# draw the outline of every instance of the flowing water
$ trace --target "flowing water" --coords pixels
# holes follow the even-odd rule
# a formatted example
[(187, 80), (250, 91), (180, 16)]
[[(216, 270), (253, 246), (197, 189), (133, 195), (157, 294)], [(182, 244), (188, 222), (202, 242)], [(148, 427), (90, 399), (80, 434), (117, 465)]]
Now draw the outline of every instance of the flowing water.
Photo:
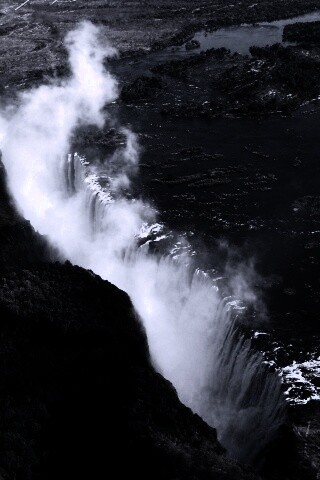
[(202, 31), (195, 34), (194, 39), (200, 43), (200, 51), (204, 51), (213, 48), (227, 48), (233, 53), (248, 55), (251, 46), (266, 47), (264, 46), (280, 43), (289, 46), (289, 42), (283, 42), (283, 32), (284, 26), (300, 22), (304, 23), (320, 20), (320, 11), (316, 11), (311, 13), (295, 17), (269, 22), (265, 22), (257, 24), (243, 24), (239, 26), (233, 26), (219, 29), (213, 32), (208, 32)]
[[(244, 300), (254, 303), (256, 299), (247, 281), (245, 270), (241, 268), (233, 274), (232, 282), (225, 286), (229, 293), (226, 298), (214, 277), (198, 268), (192, 253), (192, 246), (178, 233), (168, 232), (165, 225), (158, 222), (158, 212), (149, 202), (134, 195), (133, 182), (139, 171), (139, 146), (135, 135), (129, 130), (117, 125), (117, 121), (105, 112), (104, 105), (110, 105), (117, 97), (117, 81), (103, 68), (103, 59), (116, 53), (109, 45), (99, 45), (97, 28), (85, 22), (76, 30), (68, 34), (66, 41), (73, 75), (70, 79), (41, 86), (21, 95), (17, 105), (11, 105), (0, 113), (0, 141), (2, 156), (8, 175), (9, 186), (18, 208), (40, 233), (47, 235), (50, 241), (61, 253), (61, 257), (92, 270), (128, 293), (146, 330), (151, 357), (156, 369), (173, 383), (181, 400), (217, 429), (219, 438), (233, 456), (241, 460), (251, 462), (262, 447), (270, 440), (285, 417), (285, 404), (279, 377), (269, 371), (260, 354), (252, 350), (250, 341), (237, 328), (237, 316), (246, 312)], [(100, 158), (86, 158), (72, 151), (72, 139), (79, 126), (95, 125), (99, 129), (106, 125), (116, 126), (123, 139), (113, 153)], [(162, 246), (161, 239), (169, 239), (169, 245)]]

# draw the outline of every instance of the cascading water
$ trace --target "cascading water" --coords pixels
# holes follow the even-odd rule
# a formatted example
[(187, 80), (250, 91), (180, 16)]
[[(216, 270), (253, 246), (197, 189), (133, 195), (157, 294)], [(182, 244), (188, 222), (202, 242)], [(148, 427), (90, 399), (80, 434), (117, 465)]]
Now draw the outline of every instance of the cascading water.
[(128, 292), (146, 330), (152, 360), (155, 366), (176, 388), (181, 401), (190, 407), (218, 430), (218, 437), (234, 457), (246, 461), (252, 461), (259, 450), (267, 443), (284, 419), (285, 407), (279, 378), (268, 371), (260, 354), (252, 352), (250, 343), (236, 328), (236, 310), (234, 298), (223, 298), (210, 276), (196, 269), (185, 239), (181, 255), (151, 252), (150, 245), (166, 236), (165, 227), (156, 223), (157, 212), (148, 204), (130, 195), (130, 178), (137, 170), (139, 151), (135, 135), (128, 130), (121, 129), (126, 144), (118, 148), (115, 153), (101, 162), (70, 153), (72, 135), (78, 126), (93, 125), (102, 128), (106, 120), (102, 112), (103, 107), (117, 98), (117, 84), (114, 78), (103, 69), (103, 58), (116, 54), (112, 48), (101, 44), (99, 29), (86, 22), (68, 35), (66, 41), (72, 73), (70, 79), (41, 86), (21, 95), (17, 105), (12, 105), (0, 113), (0, 143), (10, 189), (18, 208), (40, 233), (45, 234), (54, 246), (58, 248), (63, 258), (90, 269)]

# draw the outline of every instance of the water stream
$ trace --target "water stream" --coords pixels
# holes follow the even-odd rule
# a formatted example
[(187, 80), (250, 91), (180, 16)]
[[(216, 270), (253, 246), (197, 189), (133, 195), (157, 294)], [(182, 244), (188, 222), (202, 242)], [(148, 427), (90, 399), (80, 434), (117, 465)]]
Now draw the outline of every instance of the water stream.
[(311, 13), (286, 19), (279, 20), (271, 22), (265, 22), (257, 24), (243, 24), (239, 26), (233, 26), (219, 29), (212, 32), (199, 31), (194, 35), (194, 39), (200, 43), (200, 51), (204, 51), (213, 48), (227, 48), (233, 53), (248, 55), (251, 46), (257, 46), (262, 47), (279, 43), (290, 46), (290, 42), (283, 42), (283, 32), (284, 26), (300, 22), (306, 23), (307, 22), (320, 21), (320, 11), (316, 11)]
[(190, 407), (218, 430), (218, 437), (232, 456), (250, 463), (272, 437), (285, 418), (285, 404), (279, 377), (268, 370), (260, 353), (253, 351), (250, 340), (237, 329), (236, 316), (243, 307), (241, 300), (253, 301), (255, 297), (246, 281), (243, 267), (233, 273), (229, 297), (225, 296), (212, 278), (195, 264), (187, 241), (181, 237), (179, 254), (171, 249), (155, 252), (150, 249), (150, 241), (159, 241), (159, 232), (166, 237), (166, 228), (157, 223), (157, 211), (145, 200), (135, 195), (131, 188), (132, 179), (138, 172), (140, 153), (136, 136), (128, 129), (117, 127), (123, 139), (113, 153), (101, 158), (84, 158), (72, 152), (72, 139), (79, 126), (95, 125), (98, 129), (104, 127), (105, 123), (115, 125), (117, 120), (104, 111), (117, 97), (117, 81), (103, 66), (103, 57), (115, 55), (114, 48), (99, 45), (97, 28), (87, 23), (69, 33), (66, 41), (73, 76), (62, 82), (43, 85), (23, 94), (16, 105), (0, 113), (0, 143), (11, 192), (20, 211), (40, 233), (45, 234), (53, 245), (61, 251), (61, 256), (98, 274), (127, 292), (146, 330), (151, 357), (155, 368), (173, 383), (182, 402)]

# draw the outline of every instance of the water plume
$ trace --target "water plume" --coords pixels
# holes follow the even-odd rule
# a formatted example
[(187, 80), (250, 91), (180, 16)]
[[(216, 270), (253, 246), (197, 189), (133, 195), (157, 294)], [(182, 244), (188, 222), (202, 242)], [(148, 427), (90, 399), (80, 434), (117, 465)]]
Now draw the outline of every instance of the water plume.
[[(72, 151), (71, 140), (76, 128), (88, 125), (103, 128), (108, 118), (105, 107), (117, 98), (117, 82), (104, 67), (104, 59), (115, 55), (116, 51), (106, 43), (98, 29), (90, 23), (82, 23), (78, 28), (68, 34), (66, 40), (71, 73), (69, 78), (43, 85), (21, 94), (17, 103), (3, 110), (0, 117), (0, 141), (2, 156), (8, 175), (10, 190), (19, 210), (41, 234), (45, 234), (53, 245), (59, 249), (62, 258), (92, 270), (128, 293), (146, 330), (151, 357), (156, 368), (173, 383), (182, 401), (218, 429), (218, 436), (231, 454), (244, 461), (252, 461), (259, 449), (268, 442), (284, 418), (284, 403), (278, 377), (268, 372), (259, 354), (252, 352), (250, 342), (236, 328), (235, 298), (224, 298), (210, 276), (196, 268), (188, 243), (180, 238), (176, 248), (161, 253), (152, 252), (150, 246), (168, 236), (164, 226), (157, 223), (157, 211), (145, 201), (133, 197), (130, 187), (133, 176), (138, 173), (139, 147), (135, 136), (129, 129), (120, 129), (125, 142), (115, 152), (99, 162)], [(233, 282), (239, 287), (241, 278), (234, 277)], [(243, 290), (246, 283), (242, 282), (238, 293)], [(247, 299), (252, 293), (246, 291)]]

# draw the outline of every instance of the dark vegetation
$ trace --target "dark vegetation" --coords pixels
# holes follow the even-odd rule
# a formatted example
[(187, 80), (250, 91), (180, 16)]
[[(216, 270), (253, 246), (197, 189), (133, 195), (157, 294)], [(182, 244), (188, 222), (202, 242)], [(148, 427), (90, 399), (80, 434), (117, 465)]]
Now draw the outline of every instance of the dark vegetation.
[[(155, 372), (150, 362), (145, 334), (126, 294), (94, 274), (69, 263), (48, 262), (50, 252), (46, 247), (46, 242), (17, 214), (12, 206), (2, 176), (0, 214), (1, 221), (0, 232), (6, 231), (6, 223), (11, 225), (11, 241), (5, 235), (0, 237), (0, 243), (6, 247), (6, 263), (1, 265), (0, 278), (0, 474), (5, 480), (84, 479), (117, 473), (117, 477), (136, 476), (142, 479), (239, 480), (258, 478), (252, 471), (231, 461), (217, 440), (215, 430), (206, 425), (200, 418), (180, 403), (172, 385)], [(277, 437), (261, 454), (261, 473), (265, 479), (314, 479), (313, 469), (299, 449), (299, 443), (290, 426), (284, 426)], [(180, 152), (186, 155), (202, 152), (185, 149)], [(15, 254), (24, 255), (23, 245), (29, 254), (23, 259)]]
[(11, 2), (0, 0), (1, 25), (0, 30), (1, 41), (0, 52), (0, 63), (1, 83), (7, 87), (7, 93), (32, 85), (37, 81), (45, 79), (48, 74), (60, 75), (66, 73), (65, 54), (62, 44), (63, 36), (80, 21), (86, 19), (107, 29), (108, 38), (119, 50), (122, 58), (145, 54), (165, 47), (184, 43), (191, 40), (194, 32), (201, 29), (215, 29), (219, 27), (239, 24), (244, 22), (253, 23), (300, 15), (319, 8), (319, 0), (287, 0), (283, 2), (276, 0), (244, 0), (238, 3), (219, 0), (209, 4), (204, 0), (199, 0), (195, 3), (188, 0), (160, 0), (152, 0), (140, 2), (132, 2), (128, 0), (120, 0), (116, 2), (106, 2), (102, 0), (78, 0), (74, 2), (57, 2), (51, 5), (40, 0), (33, 0), (16, 12), (14, 8), (19, 5), (18, 1)]
[[(46, 248), (46, 242), (15, 211), (6, 190), (2, 168), (0, 216), (0, 241), (6, 252), (6, 262), (1, 265), (0, 276), (0, 475), (7, 480), (41, 480), (97, 477), (115, 472), (121, 478), (131, 475), (144, 479), (194, 479), (237, 480), (258, 478), (253, 472), (230, 461), (216, 438), (216, 432), (180, 403), (172, 385), (155, 372), (150, 362), (145, 334), (126, 294), (94, 274), (69, 263), (47, 262), (54, 255)], [(309, 464), (304, 464), (291, 428), (287, 426), (261, 455), (261, 473), (267, 479), (312, 479), (312, 470)], [(9, 223), (11, 230), (11, 237), (4, 234)], [(186, 149), (180, 152), (189, 156), (192, 152)]]
[[(58, 256), (16, 211), (4, 187), (4, 177), (1, 169), (0, 184), (0, 475), (6, 480), (97, 478), (102, 476), (171, 479), (222, 479), (239, 480), (255, 476), (226, 459), (213, 430), (179, 403), (174, 389), (150, 365), (145, 336), (126, 295), (91, 273), (69, 264), (47, 263)], [(269, 303), (274, 324), (283, 323), (284, 347), (278, 354), (281, 366), (305, 354), (305, 337), (290, 350), (286, 345), (296, 332), (314, 331), (319, 318), (315, 313), (319, 299), (317, 254), (319, 236), (301, 235), (299, 229), (317, 231), (319, 201), (307, 193), (293, 192), (292, 206), (298, 209), (293, 215), (289, 207), (268, 219), (266, 196), (295, 181), (281, 174), (283, 158), (266, 145), (235, 147), (241, 166), (229, 166), (230, 151), (215, 147), (193, 150), (187, 144), (195, 140), (187, 127), (183, 139), (149, 131), (150, 143), (155, 142), (157, 168), (149, 168), (152, 186), (165, 186), (166, 208), (161, 209), (176, 227), (204, 223), (210, 241), (220, 233), (234, 235), (240, 242), (253, 228), (265, 238), (261, 248), (273, 272), (285, 255), (289, 266), (273, 282), (273, 296)], [(109, 40), (120, 49), (119, 66), (126, 56), (132, 62), (149, 52), (191, 41), (194, 31), (247, 22), (258, 22), (302, 14), (319, 8), (319, 0), (247, 0), (237, 3), (177, 0), (134, 2), (123, 0), (116, 2), (94, 1), (58, 2), (51, 7), (35, 0), (15, 14), (12, 9), (2, 15), (0, 56), (1, 92), (9, 94), (44, 81), (48, 75), (60, 77), (69, 73), (61, 38), (83, 18), (106, 26)], [(209, 52), (176, 62), (146, 63), (146, 71), (135, 74), (134, 62), (122, 75), (122, 105), (145, 101), (171, 118), (260, 117), (271, 114), (291, 115), (300, 105), (319, 94), (319, 70), (318, 25), (285, 28), (285, 39), (299, 43), (296, 47), (277, 46), (251, 49), (252, 58), (233, 55), (224, 49)], [(314, 478), (318, 465), (319, 410), (317, 401), (291, 410), (296, 433), (286, 426), (262, 455), (267, 461), (262, 468), (264, 478), (277, 480)], [(103, 134), (92, 129), (74, 139), (74, 144), (86, 149), (93, 143), (111, 150), (122, 139), (112, 130)], [(303, 154), (294, 152), (290, 164), (302, 182), (307, 162)], [(298, 257), (293, 246), (295, 235), (299, 240), (303, 253)], [(276, 211), (283, 200), (281, 195), (271, 209)], [(172, 139), (173, 150), (162, 155)], [(311, 165), (312, 175), (316, 177), (318, 167)], [(161, 191), (157, 190), (154, 196), (161, 203)], [(150, 77), (149, 66), (156, 76)]]
[(305, 23), (297, 23), (284, 26), (283, 39), (288, 42), (295, 42), (303, 44), (320, 46), (320, 21)]
[(231, 67), (222, 74), (218, 82), (223, 92), (227, 94), (229, 100), (234, 106), (235, 112), (248, 115), (253, 114), (259, 115), (269, 113), (281, 113), (287, 114), (293, 111), (305, 101), (310, 100), (320, 92), (320, 56), (318, 51), (311, 52), (292, 47), (286, 48), (280, 45), (261, 48), (252, 46), (250, 50), (252, 58), (238, 66)]
[[(179, 82), (181, 88), (184, 83), (183, 102), (173, 103), (169, 95), (162, 94), (162, 102), (167, 105), (162, 111), (167, 115), (175, 117), (192, 118), (209, 118), (231, 116), (263, 116), (273, 114), (289, 115), (305, 102), (313, 99), (320, 94), (320, 51), (316, 48), (285, 47), (279, 44), (268, 47), (250, 47), (251, 57), (243, 57), (237, 54), (233, 55), (226, 49), (212, 49), (182, 60), (175, 60), (152, 68), (153, 72), (162, 76), (169, 83), (168, 91), (175, 89)], [(191, 82), (201, 89), (197, 93), (187, 86)]]
[(174, 60), (164, 64), (162, 64), (152, 68), (152, 72), (163, 75), (167, 75), (174, 78), (187, 79), (191, 79), (195, 74), (195, 69), (199, 69), (207, 64), (209, 59), (215, 62), (221, 62), (227, 58), (229, 54), (228, 50), (224, 48), (219, 49), (211, 49), (204, 51), (197, 55), (180, 60)]
[(200, 42), (196, 40), (191, 40), (187, 42), (185, 46), (186, 50), (192, 50), (200, 48)]
[(153, 99), (159, 95), (161, 91), (165, 89), (166, 84), (161, 78), (154, 76), (150, 77), (144, 76), (140, 76), (132, 83), (123, 87), (121, 94), (121, 99), (125, 102), (131, 102), (143, 100)]
[(111, 475), (126, 479), (128, 475), (144, 479), (207, 479), (228, 480), (257, 478), (250, 470), (239, 466), (226, 458), (224, 450), (216, 439), (216, 432), (180, 403), (173, 386), (154, 370), (150, 362), (145, 334), (127, 295), (91, 272), (67, 263), (48, 263), (50, 254), (45, 241), (15, 212), (5, 187), (2, 168), (0, 188), (0, 246), (5, 255), (0, 266), (0, 477), (6, 480), (85, 479)]

